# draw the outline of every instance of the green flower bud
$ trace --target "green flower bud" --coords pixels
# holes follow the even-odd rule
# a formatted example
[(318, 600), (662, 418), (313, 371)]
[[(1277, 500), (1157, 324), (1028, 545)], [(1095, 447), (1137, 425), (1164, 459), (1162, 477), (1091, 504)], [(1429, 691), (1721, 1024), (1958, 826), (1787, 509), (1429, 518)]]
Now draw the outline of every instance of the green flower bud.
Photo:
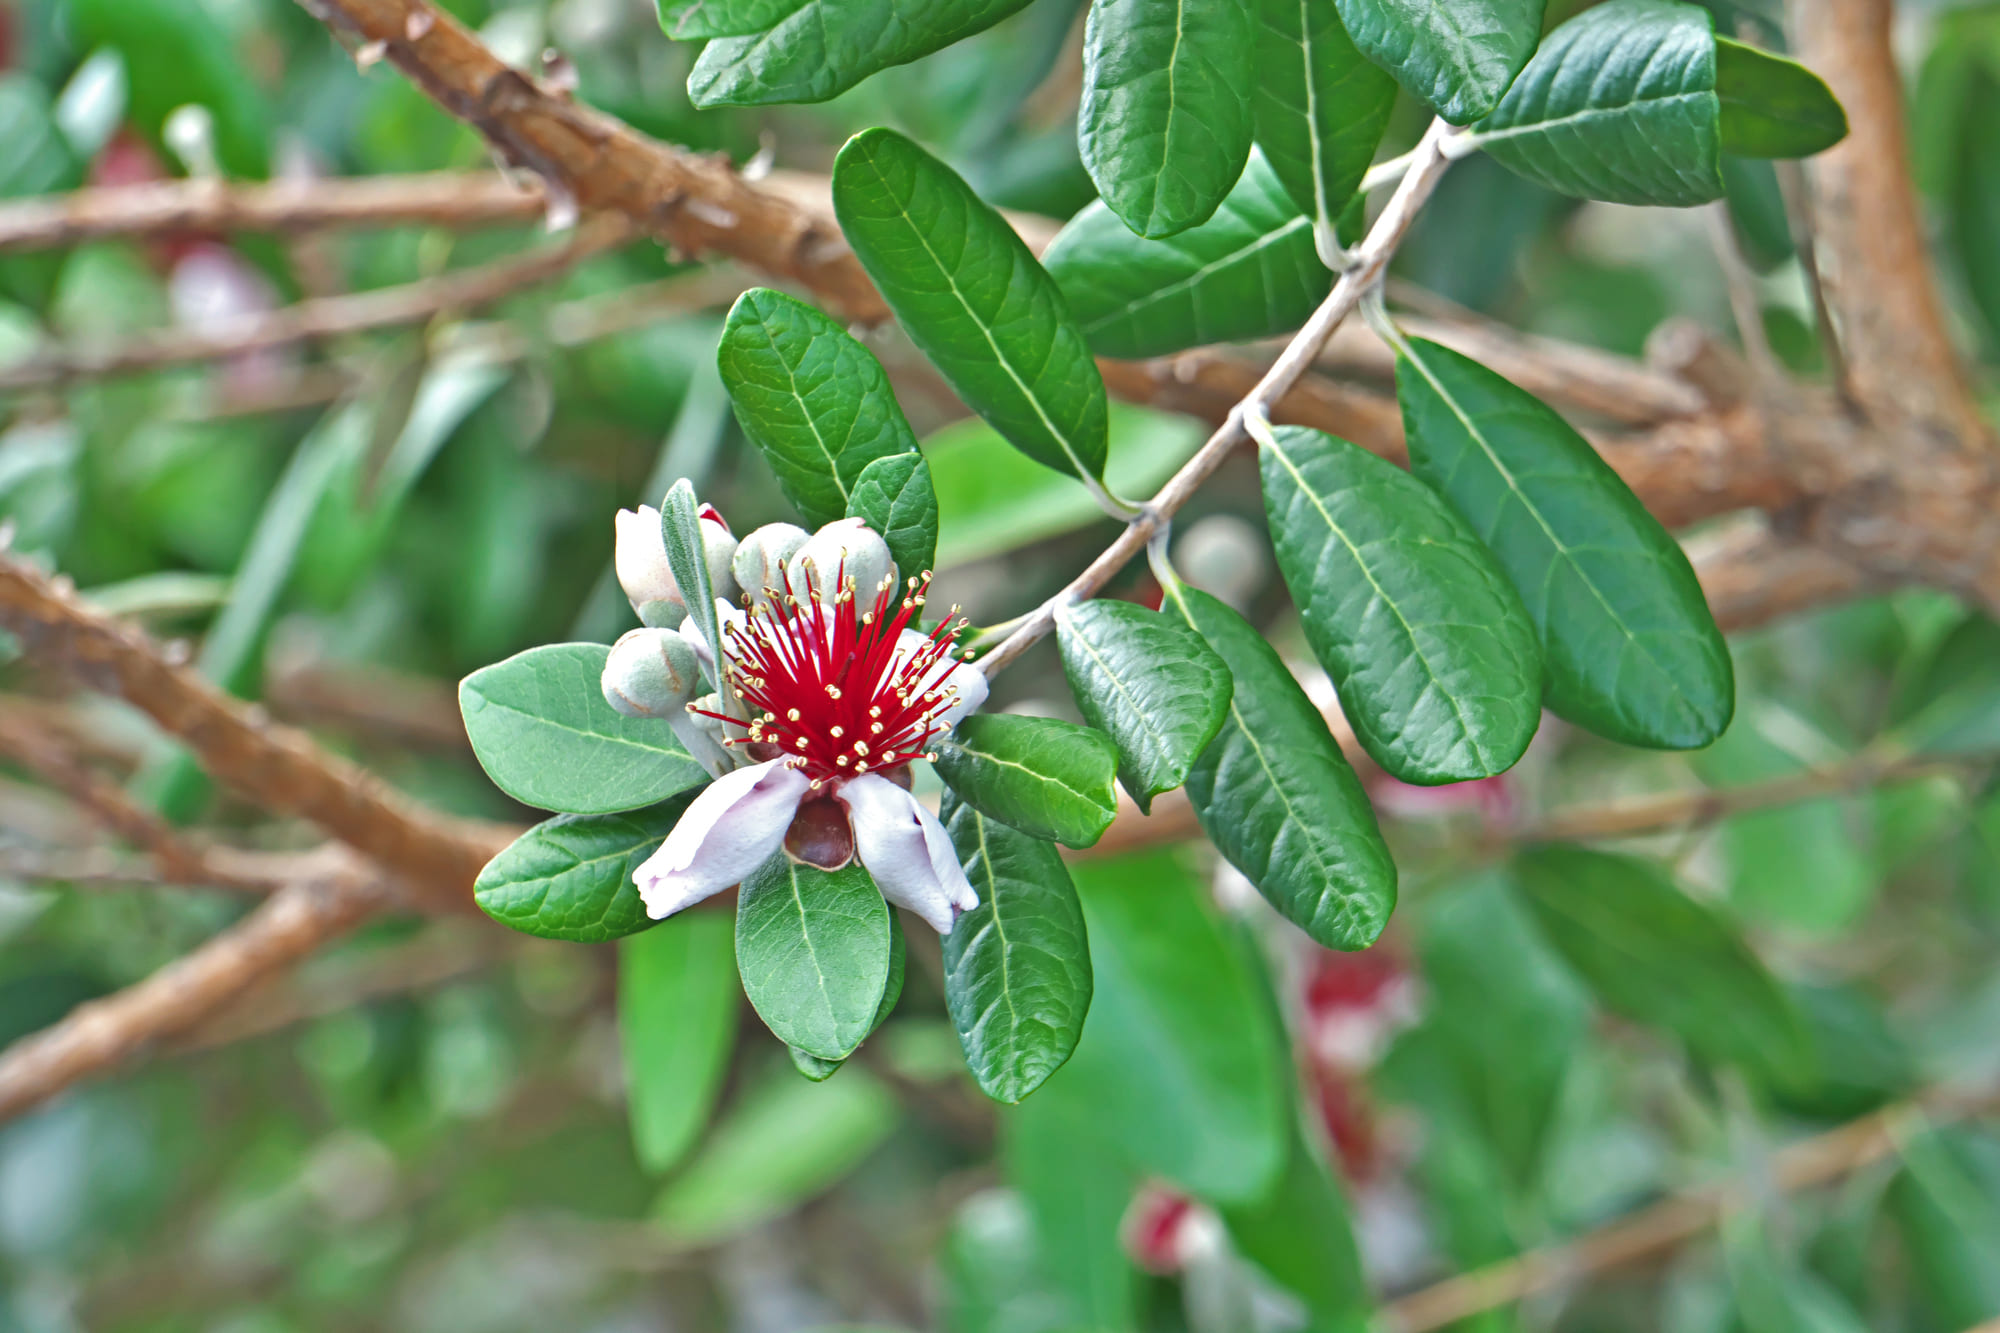
[(627, 632), (612, 648), (600, 683), (605, 698), (615, 710), (627, 716), (673, 718), (682, 712), (702, 681), (694, 648), (675, 631), (659, 628), (644, 628)]

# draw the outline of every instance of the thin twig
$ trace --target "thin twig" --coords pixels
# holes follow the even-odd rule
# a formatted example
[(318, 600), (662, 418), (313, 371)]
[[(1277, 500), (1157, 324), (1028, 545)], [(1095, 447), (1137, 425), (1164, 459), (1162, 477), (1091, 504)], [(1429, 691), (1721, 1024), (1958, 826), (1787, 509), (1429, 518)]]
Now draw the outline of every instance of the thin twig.
[(633, 233), (621, 217), (595, 219), (565, 241), (482, 265), (382, 290), (304, 301), (269, 312), (241, 317), (204, 329), (175, 328), (151, 332), (99, 348), (83, 346), (45, 350), (0, 371), (0, 392), (59, 386), (80, 379), (153, 370), (268, 351), (310, 341), (420, 323), (443, 313), (478, 308), (559, 276), (586, 259), (628, 241)]
[[(1753, 1203), (1758, 1191), (1738, 1182), (1728, 1182), (1667, 1198), (1628, 1217), (1564, 1243), (1528, 1253), (1444, 1281), (1389, 1303), (1382, 1311), (1381, 1326), (1390, 1333), (1425, 1333), (1642, 1259), (1669, 1252), (1715, 1226), (1731, 1209)], [(1768, 1181), (1787, 1194), (1830, 1184), (1891, 1155), (1913, 1126), (2000, 1113), (2000, 1092), (1989, 1090), (1971, 1094), (1937, 1089), (1913, 1101), (1891, 1106), (1861, 1119), (1778, 1150), (1769, 1164)]]

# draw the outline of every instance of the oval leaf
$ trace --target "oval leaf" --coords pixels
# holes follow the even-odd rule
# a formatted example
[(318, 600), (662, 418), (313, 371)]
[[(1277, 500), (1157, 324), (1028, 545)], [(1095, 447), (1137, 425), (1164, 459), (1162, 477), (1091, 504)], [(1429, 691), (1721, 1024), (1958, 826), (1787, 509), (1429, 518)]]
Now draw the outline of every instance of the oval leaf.
[(1056, 617), (1059, 647), (1069, 684), (1087, 721), (1110, 736), (1119, 750), (1119, 779), (1143, 812), (1156, 794), (1179, 787), (1226, 719), (1232, 687), (1228, 668), (1200, 636), (1183, 624), (1132, 603), (1099, 599), (1057, 608)]
[(1799, 158), (1822, 152), (1842, 140), (1849, 129), (1844, 109), (1821, 78), (1797, 62), (1720, 36), (1716, 38), (1716, 90), (1720, 104), (1720, 136), (1722, 152), (1753, 158)]
[[(869, 1035), (879, 1030), (900, 1000), (905, 982), (907, 949), (899, 915), (892, 911), (889, 915), (891, 931), (891, 952), (888, 978)], [(827, 1060), (814, 1056), (795, 1046), (788, 1046), (787, 1050), (795, 1069), (804, 1077), (813, 1082), (823, 1082), (844, 1066), (844, 1060)]]
[(1021, 450), (1049, 467), (1094, 479), (1103, 474), (1108, 412), (1103, 384), (1083, 338), (1054, 284), (1014, 229), (947, 167), (898, 133), (877, 127), (852, 138), (839, 153), (833, 175), (833, 201), (843, 232), (906, 331), (963, 400)]
[(1396, 374), (1413, 471), (1447, 495), (1485, 541), (1523, 598), (1543, 644), (1549, 706), (1559, 714), (1610, 738), (1632, 745), (1680, 749), (1707, 746), (1727, 727), (1735, 707), (1732, 660), (1685, 554), (1590, 445), (1551, 408), (1478, 363), (1430, 342), (1410, 340), (1402, 350)]
[(1704, 8), (1671, 0), (1612, 0), (1581, 13), (1552, 32), (1490, 116), (1478, 123), (1472, 140), (1510, 170), (1560, 193), (1618, 203), (1688, 206), (1721, 198), (1719, 110), (1712, 17)]
[(688, 90), (695, 107), (708, 107), (820, 102), (834, 97), (878, 71), (923, 57), (984, 29), (1026, 6), (1030, 0), (805, 0), (767, 30), (713, 41), (704, 48), (689, 75)]
[(1124, 358), (1152, 357), (1212, 343), (1274, 336), (1300, 327), (1330, 290), (1334, 276), (1319, 261), (1311, 219), (1301, 214), (1262, 155), (1254, 153), (1242, 177), (1210, 220), (1163, 242), (1138, 239), (1101, 201), (1085, 207), (1054, 239), (1043, 259), (1092, 349), (1101, 355)]
[(609, 648), (601, 644), (546, 644), (476, 671), (459, 683), (459, 701), (467, 733), (479, 762), (501, 791), (530, 806), (584, 815), (646, 807), (707, 780), (707, 774), (677, 741), (665, 720), (625, 717), (602, 698), (601, 679)]
[(939, 505), (928, 464), (920, 453), (912, 452), (874, 460), (856, 478), (845, 516), (862, 519), (883, 536), (897, 565), (905, 578), (933, 570), (940, 524)]
[(983, 813), (1033, 837), (1081, 849), (1096, 844), (1116, 813), (1117, 746), (1103, 732), (1054, 719), (1004, 714), (976, 714), (963, 720), (951, 736), (937, 741), (935, 768), (954, 793)]
[(1710, 909), (1687, 896), (1656, 868), (1640, 860), (1563, 845), (1549, 845), (1525, 851), (1515, 862), (1515, 874), (1547, 938), (1609, 1008), (1636, 1021), (1672, 1031), (1706, 1059), (1793, 1081), (1809, 1076), (1813, 1058), (1807, 1032), (1789, 997), (1737, 933)]
[(1447, 121), (1464, 125), (1492, 110), (1534, 52), (1540, 35), (1545, 0), (1336, 0), (1340, 15), (1353, 43)]
[(475, 903), (496, 921), (529, 935), (579, 942), (601, 942), (633, 934), (652, 925), (632, 878), (637, 866), (659, 848), (687, 802), (679, 801), (631, 814), (560, 816), (532, 827), (484, 867), (474, 883)]
[(1293, 201), (1319, 227), (1331, 229), (1359, 185), (1373, 158), (1397, 96), (1395, 79), (1363, 55), (1346, 32), (1334, 0), (1259, 0), (1254, 115), (1255, 138)]
[(692, 40), (759, 33), (771, 27), (800, 8), (805, 0), (659, 0), (659, 16), (662, 29), (668, 37), (677, 40)]
[(1380, 935), (1396, 902), (1397, 870), (1363, 789), (1320, 714), (1264, 637), (1225, 604), (1200, 591), (1176, 583), (1168, 589), (1168, 602), (1226, 663), (1235, 683), (1226, 722), (1188, 776), (1188, 792), (1199, 820), (1219, 851), (1248, 878), (1279, 912), (1326, 948), (1363, 949)]
[(1208, 220), (1241, 174), (1252, 142), (1251, 90), (1255, 55), (1249, 11), (1243, 0), (1095, 0), (1085, 30), (1084, 79), (1079, 116), (1079, 143), (1082, 159), (1104, 202), (1132, 231), (1149, 238), (1166, 237)]
[(1080, 1036), (1092, 996), (1091, 958), (1082, 910), (1064, 862), (1052, 845), (996, 822), (968, 804), (947, 797), (943, 817), (979, 901), (943, 939), (945, 997), (973, 1076), (988, 1096), (1003, 1103), (1018, 1103), (1068, 1060)]
[(707, 1126), (734, 1048), (741, 1005), (730, 917), (719, 911), (686, 911), (620, 943), (618, 954), (618, 1018), (635, 1155), (648, 1172), (663, 1173), (680, 1162)]
[(1305, 428), (1284, 426), (1261, 451), (1264, 494), (1277, 561), (1299, 609), (1308, 643), (1334, 680), (1343, 710), (1365, 748), (1387, 771), (1404, 781), (1428, 785), (1493, 776), (1518, 761), (1539, 725), (1542, 669), (1532, 627), (1518, 597), (1478, 539), (1436, 493), (1396, 467), (1342, 440)]
[(718, 346), (717, 363), (745, 435), (762, 451), (785, 494), (815, 528), (847, 516), (855, 485), (866, 466), (888, 456), (915, 452), (916, 441), (877, 358), (825, 314), (790, 297), (760, 287), (743, 293), (730, 311)]
[(870, 877), (857, 862), (833, 873), (794, 863), (779, 853), (743, 883), (739, 895), (736, 926), (736, 952), (745, 992), (762, 1019), (782, 1041), (822, 1060), (844, 1060), (871, 1031), (883, 1000), (891, 968), (891, 925), (889, 908)]

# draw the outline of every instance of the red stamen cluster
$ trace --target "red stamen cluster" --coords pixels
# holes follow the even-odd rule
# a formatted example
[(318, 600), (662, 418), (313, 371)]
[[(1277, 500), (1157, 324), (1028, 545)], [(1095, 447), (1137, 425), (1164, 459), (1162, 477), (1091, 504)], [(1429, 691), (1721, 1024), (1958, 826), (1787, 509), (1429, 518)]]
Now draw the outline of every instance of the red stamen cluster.
[(928, 754), (928, 741), (944, 729), (935, 719), (956, 702), (958, 688), (929, 679), (948, 655), (964, 623), (950, 616), (929, 634), (922, 649), (899, 658), (898, 641), (924, 604), (931, 575), (909, 579), (904, 589), (885, 579), (864, 611), (843, 566), (830, 608), (816, 589), (804, 598), (766, 591), (768, 599), (750, 604), (746, 620), (726, 626), (723, 666), (726, 681), (751, 712), (749, 720), (693, 709), (748, 733), (724, 744), (763, 746), (812, 778), (813, 789), (851, 777), (894, 769)]

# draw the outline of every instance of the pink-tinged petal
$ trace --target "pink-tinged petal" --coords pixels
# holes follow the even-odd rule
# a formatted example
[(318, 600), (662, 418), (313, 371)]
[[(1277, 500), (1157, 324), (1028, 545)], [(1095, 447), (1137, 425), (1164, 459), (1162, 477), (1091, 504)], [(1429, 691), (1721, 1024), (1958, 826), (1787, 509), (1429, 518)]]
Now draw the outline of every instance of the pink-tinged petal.
[(633, 878), (651, 918), (661, 919), (740, 882), (778, 851), (797, 806), (809, 788), (809, 778), (779, 759), (723, 774), (690, 804), (659, 850), (636, 870)]
[(635, 608), (660, 603), (680, 607), (684, 602), (672, 573), (665, 548), (659, 511), (651, 506), (641, 506), (637, 511), (619, 510), (615, 518), (614, 566), (622, 589)]
[(872, 774), (847, 781), (836, 790), (834, 797), (849, 809), (857, 855), (888, 901), (916, 913), (942, 935), (950, 933), (958, 912), (976, 908), (979, 900), (965, 875), (950, 837), (934, 815), (898, 784)]

